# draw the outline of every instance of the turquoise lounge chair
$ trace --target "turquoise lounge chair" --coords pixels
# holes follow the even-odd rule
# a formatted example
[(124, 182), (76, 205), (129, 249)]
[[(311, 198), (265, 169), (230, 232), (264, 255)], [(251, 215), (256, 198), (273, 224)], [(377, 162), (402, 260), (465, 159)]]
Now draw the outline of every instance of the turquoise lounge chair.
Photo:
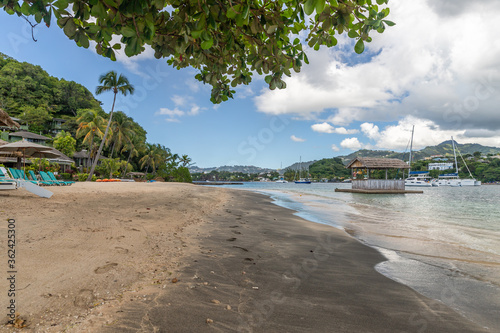
[(60, 182), (64, 184), (65, 185), (70, 185), (74, 183), (75, 182), (71, 181), (58, 180), (52, 172), (47, 172), (48, 176), (52, 179), (51, 180)]
[(20, 180), (24, 180), (34, 184), (37, 184), (38, 186), (38, 182), (37, 181), (33, 181), (29, 179), (28, 178), (24, 172), (24, 171), (12, 168), (9, 168), (9, 170), (12, 176), (12, 178)]
[(65, 184), (57, 180), (52, 180), (49, 175), (45, 172), (43, 171), (39, 171), (39, 175), (41, 176), (42, 180), (51, 184), (56, 185), (62, 186), (65, 185)]
[(18, 188), (19, 186), (18, 182), (16, 182), (16, 180), (11, 178), (6, 169), (2, 167), (0, 167), (0, 190), (13, 190)]
[(37, 176), (34, 172), (33, 170), (29, 170), (29, 174), (32, 179), (38, 181), (39, 185), (54, 185), (53, 183), (44, 181), (43, 180), (39, 180)]

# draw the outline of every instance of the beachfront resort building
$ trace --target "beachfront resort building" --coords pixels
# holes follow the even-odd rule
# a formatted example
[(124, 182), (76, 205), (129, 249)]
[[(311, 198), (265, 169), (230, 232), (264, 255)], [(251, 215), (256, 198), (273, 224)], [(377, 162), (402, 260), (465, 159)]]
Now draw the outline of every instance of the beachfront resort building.
[(447, 170), (455, 168), (454, 167), (453, 163), (429, 163), (428, 168), (428, 170), (440, 170), (442, 171)]

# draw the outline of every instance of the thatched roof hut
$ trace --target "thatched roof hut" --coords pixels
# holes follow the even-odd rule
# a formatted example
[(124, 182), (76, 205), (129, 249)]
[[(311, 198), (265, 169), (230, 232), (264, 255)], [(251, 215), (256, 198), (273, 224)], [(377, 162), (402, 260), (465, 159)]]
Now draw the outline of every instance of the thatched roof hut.
[(356, 157), (348, 164), (346, 168), (355, 169), (353, 168), (362, 169), (386, 169), (384, 170), (391, 169), (409, 169), (410, 167), (408, 164), (401, 160), (397, 159), (380, 158), (362, 157)]
[(13, 120), (11, 118), (4, 110), (0, 109), (0, 127), (19, 128), (20, 128), (20, 124), (19, 124)]

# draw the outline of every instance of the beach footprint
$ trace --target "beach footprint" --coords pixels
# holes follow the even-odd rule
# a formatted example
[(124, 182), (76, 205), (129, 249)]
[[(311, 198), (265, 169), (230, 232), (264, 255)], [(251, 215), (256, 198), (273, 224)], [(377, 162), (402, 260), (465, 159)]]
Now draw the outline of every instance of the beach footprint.
[(74, 301), (74, 305), (77, 307), (83, 308), (87, 308), (91, 307), (95, 299), (94, 295), (92, 290), (88, 289), (81, 289), (78, 294), (75, 298)]
[(95, 269), (94, 272), (97, 274), (102, 274), (108, 272), (113, 269), (119, 264), (116, 263), (110, 263), (103, 266), (101, 266)]
[(130, 250), (120, 247), (115, 247), (115, 250), (119, 253), (123, 254), (127, 254), (129, 251)]

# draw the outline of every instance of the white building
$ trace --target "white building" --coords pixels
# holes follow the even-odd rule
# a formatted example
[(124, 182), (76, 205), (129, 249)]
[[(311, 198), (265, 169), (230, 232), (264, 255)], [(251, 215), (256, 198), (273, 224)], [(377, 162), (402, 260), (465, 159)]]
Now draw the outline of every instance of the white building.
[(453, 163), (429, 163), (428, 168), (428, 170), (439, 170), (443, 171), (444, 170), (453, 169), (454, 167)]

